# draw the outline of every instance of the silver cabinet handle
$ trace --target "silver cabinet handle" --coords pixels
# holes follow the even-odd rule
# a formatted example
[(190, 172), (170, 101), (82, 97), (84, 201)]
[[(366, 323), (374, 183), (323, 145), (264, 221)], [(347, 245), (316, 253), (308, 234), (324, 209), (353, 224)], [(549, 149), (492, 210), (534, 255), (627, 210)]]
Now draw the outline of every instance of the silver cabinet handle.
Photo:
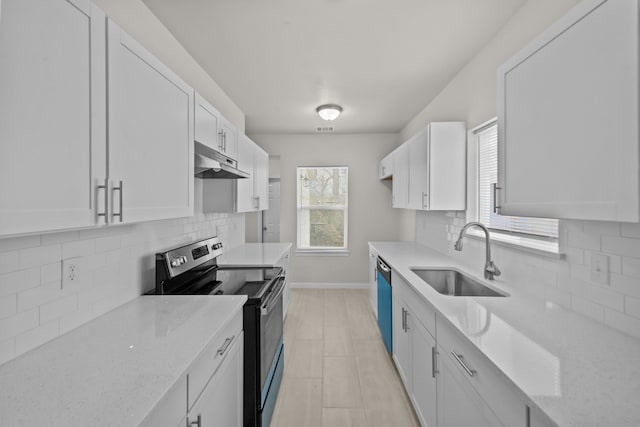
[(498, 211), (501, 207), (498, 205), (497, 200), (497, 190), (501, 190), (503, 188), (499, 187), (498, 187), (496, 183), (492, 183), (491, 185), (493, 194), (493, 213), (498, 213)]
[(409, 333), (408, 332), (408, 330), (411, 328), (408, 325), (408, 317), (410, 314), (407, 309), (404, 310), (405, 316), (405, 332)]
[(97, 188), (98, 190), (103, 189), (104, 191), (104, 212), (102, 213), (97, 213), (97, 217), (104, 217), (104, 224), (108, 226), (108, 199), (109, 201), (108, 192), (108, 180), (109, 179), (105, 178), (104, 183), (104, 185), (98, 185)]
[(401, 327), (403, 331), (406, 331), (405, 326), (405, 310), (402, 306), (401, 311), (402, 309), (401, 316)]
[(123, 182), (121, 179), (119, 182), (119, 186), (117, 187), (113, 187), (112, 190), (114, 191), (118, 191), (119, 193), (119, 205), (120, 211), (117, 213), (114, 212), (112, 215), (114, 217), (119, 217), (119, 222), (123, 223)]
[(428, 197), (428, 193), (424, 192), (422, 194), (422, 206), (424, 209), (428, 209), (429, 205)]
[(219, 138), (218, 145), (219, 151), (223, 151), (223, 138), (224, 132), (225, 131), (221, 130), (218, 132)]
[(476, 371), (471, 369), (467, 366), (463, 360), (463, 356), (462, 354), (458, 354), (454, 351), (450, 352), (456, 360), (460, 364), (470, 377), (474, 377), (475, 376), (477, 372)]
[(201, 415), (198, 415), (196, 421), (189, 421), (188, 417), (187, 420), (187, 425), (190, 426), (195, 426), (200, 427), (202, 426), (201, 421)]
[(437, 368), (437, 360), (436, 362), (437, 355), (437, 350), (435, 346), (432, 346), (432, 377), (435, 378), (437, 373), (438, 373)]
[(231, 343), (235, 337), (235, 335), (234, 335), (231, 337), (226, 339), (222, 346), (218, 349), (217, 354), (221, 356), (225, 353)]

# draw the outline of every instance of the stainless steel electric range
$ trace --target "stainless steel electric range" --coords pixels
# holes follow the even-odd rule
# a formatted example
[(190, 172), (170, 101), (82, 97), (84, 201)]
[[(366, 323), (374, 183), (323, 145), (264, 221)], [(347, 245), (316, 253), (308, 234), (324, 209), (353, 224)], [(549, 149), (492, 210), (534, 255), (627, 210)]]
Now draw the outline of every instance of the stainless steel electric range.
[(244, 337), (244, 427), (268, 427), (270, 422), (283, 373), (284, 363), (283, 338), (283, 314), (282, 295), (285, 279), (281, 268), (222, 268), (218, 266), (216, 258), (222, 253), (222, 244), (219, 238), (213, 237), (156, 254), (156, 280), (155, 295), (247, 295), (248, 299), (243, 309)]

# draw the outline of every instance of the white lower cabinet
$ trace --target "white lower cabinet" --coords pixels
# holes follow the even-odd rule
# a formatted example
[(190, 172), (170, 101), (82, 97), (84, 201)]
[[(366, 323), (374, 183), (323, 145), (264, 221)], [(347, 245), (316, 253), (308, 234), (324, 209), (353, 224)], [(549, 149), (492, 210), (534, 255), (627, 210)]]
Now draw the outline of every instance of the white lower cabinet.
[(415, 310), (411, 308), (409, 301), (415, 298), (405, 282), (397, 275), (393, 275), (392, 279), (393, 301), (393, 356), (399, 373), (416, 412), (423, 426), (436, 427), (436, 374), (435, 355), (436, 341), (431, 332), (421, 323), (421, 318), (428, 324), (434, 324), (428, 318), (434, 315), (434, 313)]
[(488, 426), (528, 427), (532, 425), (546, 426), (544, 416), (527, 408), (525, 395), (513, 385), (504, 381), (504, 375), (446, 319), (437, 314), (434, 307), (422, 299), (402, 277), (392, 269), (393, 311), (393, 358), (400, 376), (422, 426), (433, 427)]
[(186, 426), (209, 427), (221, 426), (230, 427), (242, 427), (243, 421), (243, 334), (239, 334), (226, 351), (226, 356), (203, 390), (193, 406), (188, 412)]
[(479, 396), (470, 383), (465, 379), (453, 360), (446, 355), (446, 350), (439, 346), (440, 356), (438, 360), (438, 405), (437, 412), (438, 426), (443, 426), (455, 427), (460, 426), (491, 427), (503, 425), (495, 417), (489, 408)]

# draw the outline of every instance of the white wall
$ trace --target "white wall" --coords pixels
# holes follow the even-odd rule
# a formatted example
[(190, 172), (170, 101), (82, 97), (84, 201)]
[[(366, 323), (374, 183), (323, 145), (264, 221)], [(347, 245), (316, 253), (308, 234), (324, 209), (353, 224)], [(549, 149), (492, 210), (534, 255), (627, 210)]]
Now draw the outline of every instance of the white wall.
[[(503, 278), (513, 286), (521, 288), (535, 295), (640, 338), (640, 224), (578, 221), (560, 221), (560, 249), (565, 255), (564, 259), (553, 258), (493, 244), (494, 260), (503, 273)], [(544, 1), (527, 2), (485, 48), (467, 64), (440, 94), (403, 129), (402, 134), (405, 138), (419, 130), (427, 121), (448, 120), (466, 120), (470, 129), (496, 115), (496, 68), (510, 56), (577, 2), (573, 0)], [(463, 252), (453, 251), (453, 245), (465, 220), (465, 212), (417, 212), (415, 238), (419, 242), (457, 258), (480, 274), (484, 263), (484, 243), (478, 240), (467, 239)], [(604, 253), (610, 257), (610, 285), (600, 285), (590, 281), (590, 259), (592, 253)]]
[(391, 192), (388, 182), (379, 182), (377, 175), (377, 167), (379, 160), (391, 151), (397, 145), (397, 134), (312, 135), (265, 135), (250, 135), (254, 141), (272, 155), (280, 157), (279, 168), (281, 187), (281, 241), (296, 243), (296, 166), (349, 166), (349, 256), (297, 256), (294, 249), (290, 265), (291, 281), (297, 283), (368, 283), (368, 241), (398, 240), (401, 224), (399, 211), (391, 208)]
[(245, 119), (244, 114), (217, 84), (182, 46), (141, 0), (93, 0), (101, 9), (128, 33), (158, 58), (184, 80), (213, 105), (243, 133), (245, 128)]
[[(202, 214), (202, 182), (196, 179), (196, 213), (194, 217), (139, 224), (0, 239), (0, 363), (9, 360), (134, 298), (154, 286), (154, 253), (184, 243), (218, 234), (222, 239), (227, 249), (245, 243), (245, 220), (243, 214)], [(244, 130), (244, 115), (239, 109), (154, 16), (140, 0), (96, 0), (97, 4), (129, 33), (152, 52), (213, 104), (240, 129)], [(61, 290), (61, 260), (79, 256), (78, 262), (81, 266), (80, 279), (72, 286)]]

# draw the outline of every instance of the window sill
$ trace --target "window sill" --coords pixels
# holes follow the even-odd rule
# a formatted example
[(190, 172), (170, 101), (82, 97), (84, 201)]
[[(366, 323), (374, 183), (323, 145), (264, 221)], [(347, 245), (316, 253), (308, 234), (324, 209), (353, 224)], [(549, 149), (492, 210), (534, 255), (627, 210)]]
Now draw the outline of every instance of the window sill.
[[(559, 259), (563, 257), (559, 250), (558, 242), (547, 241), (524, 237), (492, 232), (490, 235), (491, 242), (503, 246), (537, 255)], [(472, 229), (467, 231), (465, 235), (480, 240), (484, 240), (484, 233), (478, 230)]]
[(296, 249), (295, 253), (298, 256), (349, 256), (351, 252), (347, 249)]

